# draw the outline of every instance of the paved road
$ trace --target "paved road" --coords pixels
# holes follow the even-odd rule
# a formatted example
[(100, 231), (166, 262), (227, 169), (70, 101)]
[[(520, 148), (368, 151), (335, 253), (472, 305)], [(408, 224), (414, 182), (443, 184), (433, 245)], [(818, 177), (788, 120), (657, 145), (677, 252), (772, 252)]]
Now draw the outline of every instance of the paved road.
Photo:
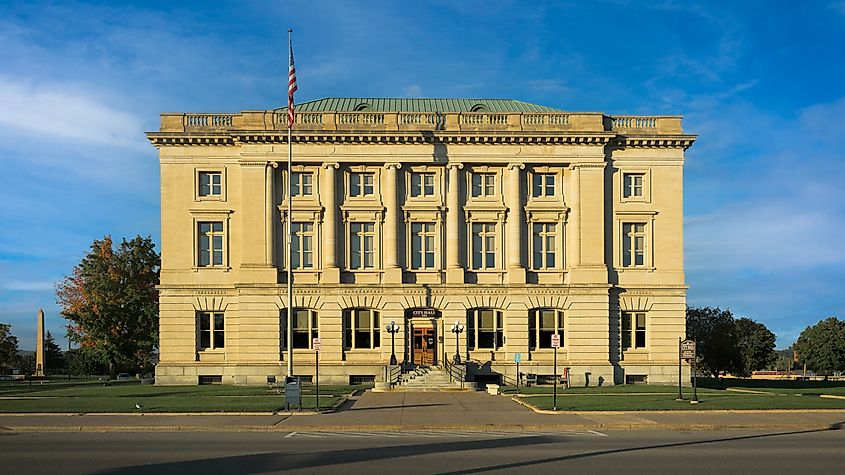
[(502, 473), (640, 473), (745, 473), (840, 473), (845, 463), (845, 430), (782, 432), (736, 431), (634, 431), (582, 432), (528, 431), (457, 432), (428, 430), (417, 434), (413, 431), (342, 431), (219, 433), (1, 433), (2, 474), (79, 474), (102, 473), (130, 474), (251, 474), (290, 471), (294, 473), (434, 473), (465, 474), (498, 471)]

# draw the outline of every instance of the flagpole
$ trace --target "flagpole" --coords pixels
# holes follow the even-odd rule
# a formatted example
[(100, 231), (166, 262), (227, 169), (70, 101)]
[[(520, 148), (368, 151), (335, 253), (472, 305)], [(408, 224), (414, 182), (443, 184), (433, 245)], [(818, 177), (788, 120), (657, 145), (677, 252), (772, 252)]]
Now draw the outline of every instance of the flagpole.
[[(288, 204), (286, 224), (288, 237), (287, 256), (287, 316), (286, 320), (287, 370), (288, 376), (293, 376), (292, 326), (292, 298), (293, 284), (292, 261), (292, 244), (293, 238), (292, 223), (292, 124), (288, 119), (288, 179), (287, 183), (288, 193)], [(292, 29), (288, 29), (289, 41), (289, 64), (292, 68), (293, 63), (292, 50)], [(289, 109), (288, 113), (290, 118), (290, 109), (292, 106), (292, 94), (289, 83)]]

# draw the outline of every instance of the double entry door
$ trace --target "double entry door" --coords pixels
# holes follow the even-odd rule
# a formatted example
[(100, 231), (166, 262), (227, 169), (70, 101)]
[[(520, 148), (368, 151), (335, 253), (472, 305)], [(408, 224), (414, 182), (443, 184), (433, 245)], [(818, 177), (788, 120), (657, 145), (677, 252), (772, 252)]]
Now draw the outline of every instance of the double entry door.
[(436, 333), (434, 328), (415, 328), (413, 330), (413, 363), (416, 365), (431, 365), (435, 364), (436, 345)]

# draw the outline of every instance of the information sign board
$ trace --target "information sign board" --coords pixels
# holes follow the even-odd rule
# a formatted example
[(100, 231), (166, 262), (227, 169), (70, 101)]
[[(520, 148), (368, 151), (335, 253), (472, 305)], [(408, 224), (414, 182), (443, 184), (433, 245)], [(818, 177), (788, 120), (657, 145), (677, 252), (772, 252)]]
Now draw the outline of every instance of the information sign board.
[(559, 348), (560, 346), (560, 336), (559, 334), (555, 334), (551, 336), (551, 347), (554, 348)]
[(696, 358), (696, 345), (695, 341), (691, 340), (684, 340), (681, 343), (680, 351), (681, 349), (681, 358), (690, 360)]
[(318, 352), (321, 351), (321, 339), (319, 338), (313, 338), (312, 341), (312, 346), (314, 350)]

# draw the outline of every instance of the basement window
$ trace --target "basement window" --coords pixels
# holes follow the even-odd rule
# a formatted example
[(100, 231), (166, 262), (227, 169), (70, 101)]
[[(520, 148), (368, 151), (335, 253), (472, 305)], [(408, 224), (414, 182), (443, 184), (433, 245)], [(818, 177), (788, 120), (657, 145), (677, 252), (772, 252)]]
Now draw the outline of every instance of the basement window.
[(199, 375), (198, 378), (198, 385), (217, 385), (222, 384), (222, 375)]

